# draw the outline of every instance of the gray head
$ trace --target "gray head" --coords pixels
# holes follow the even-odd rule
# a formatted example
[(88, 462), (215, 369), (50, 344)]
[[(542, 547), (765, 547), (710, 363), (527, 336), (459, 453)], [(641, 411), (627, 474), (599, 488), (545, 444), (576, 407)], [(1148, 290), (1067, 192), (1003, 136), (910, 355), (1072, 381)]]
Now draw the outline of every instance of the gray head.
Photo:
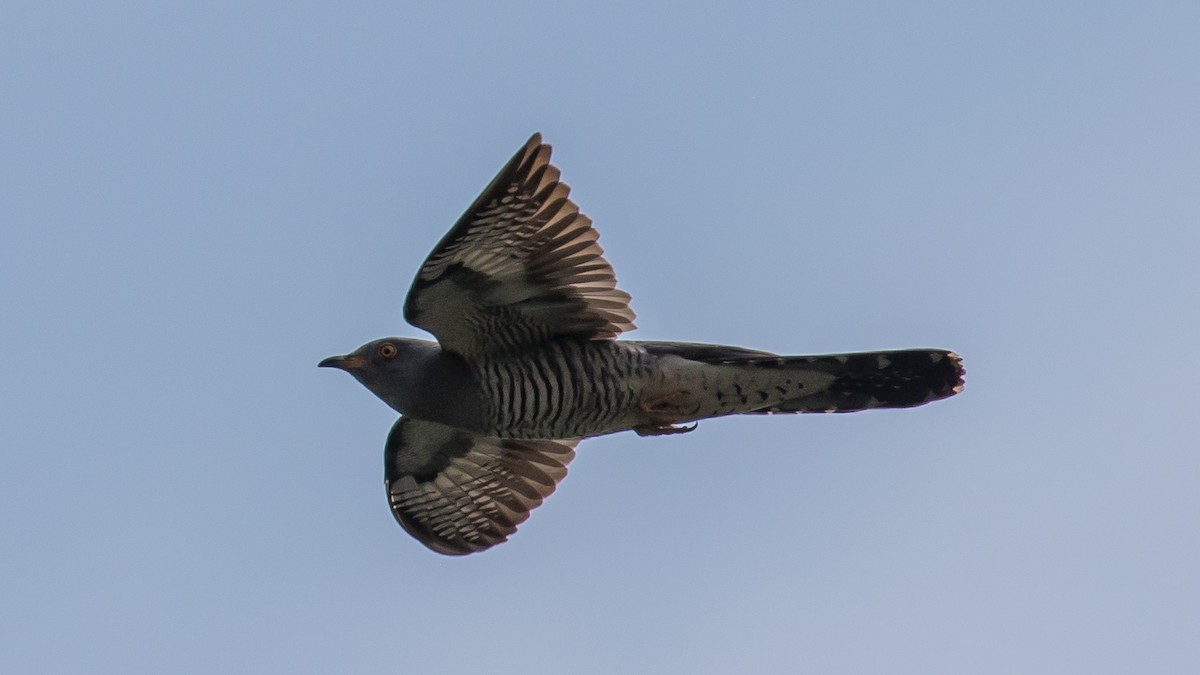
[(420, 385), (420, 371), (440, 351), (436, 343), (409, 338), (389, 337), (368, 342), (349, 354), (326, 358), (319, 363), (318, 367), (331, 367), (345, 370), (377, 396), (398, 412), (404, 413), (410, 407)]

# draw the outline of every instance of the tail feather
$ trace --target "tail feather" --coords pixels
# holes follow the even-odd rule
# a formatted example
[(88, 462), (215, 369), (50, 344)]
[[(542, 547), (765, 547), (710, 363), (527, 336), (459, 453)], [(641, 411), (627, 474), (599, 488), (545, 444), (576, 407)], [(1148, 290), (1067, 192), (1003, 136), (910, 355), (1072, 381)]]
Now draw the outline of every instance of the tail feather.
[(675, 424), (733, 414), (773, 414), (823, 412), (848, 412), (876, 408), (901, 408), (917, 406), (957, 394), (963, 389), (964, 370), (959, 355), (946, 350), (920, 349), (808, 356), (788, 356), (724, 345), (670, 342), (638, 342), (648, 353), (667, 359), (684, 359), (670, 367), (672, 375), (656, 389), (649, 389), (642, 404), (653, 424)]
[(850, 412), (874, 408), (901, 408), (917, 406), (957, 394), (963, 390), (965, 370), (958, 354), (943, 350), (916, 349), (873, 353), (858, 353), (837, 355), (740, 359), (739, 364), (763, 368), (801, 369), (826, 373), (835, 377), (826, 387), (755, 410), (750, 414), (771, 414), (821, 412)]

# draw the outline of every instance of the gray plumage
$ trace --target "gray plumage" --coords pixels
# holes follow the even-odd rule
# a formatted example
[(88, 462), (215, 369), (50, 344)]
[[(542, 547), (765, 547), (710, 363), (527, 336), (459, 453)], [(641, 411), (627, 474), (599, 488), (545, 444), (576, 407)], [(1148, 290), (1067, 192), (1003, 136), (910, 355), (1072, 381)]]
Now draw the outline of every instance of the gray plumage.
[(737, 347), (694, 343), (617, 340), (617, 335), (634, 327), (629, 295), (619, 289), (590, 221), (569, 198), (569, 189), (550, 162), (550, 149), (536, 133), (486, 188), (421, 266), (404, 305), (406, 320), (433, 333), (438, 342), (395, 337), (371, 341), (350, 354), (323, 360), (319, 365), (344, 369), (400, 414), (385, 444), (385, 484), (393, 514), (404, 529), (434, 551), (454, 556), (483, 550), (504, 541), (561, 482), (580, 439), (628, 430), (647, 435), (685, 433), (699, 420), (723, 415), (850, 411), (916, 406), (961, 392), (963, 371), (959, 357), (949, 351), (928, 349), (818, 356), (785, 356)]

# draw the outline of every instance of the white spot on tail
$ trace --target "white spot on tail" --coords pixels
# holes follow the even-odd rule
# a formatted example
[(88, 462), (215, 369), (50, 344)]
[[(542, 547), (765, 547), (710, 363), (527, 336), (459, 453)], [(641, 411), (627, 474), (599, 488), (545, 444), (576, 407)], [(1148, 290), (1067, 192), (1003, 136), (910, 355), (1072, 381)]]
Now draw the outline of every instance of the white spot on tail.
[(877, 365), (878, 369), (884, 369), (889, 367), (891, 363), (887, 357), (883, 355), (877, 355)]

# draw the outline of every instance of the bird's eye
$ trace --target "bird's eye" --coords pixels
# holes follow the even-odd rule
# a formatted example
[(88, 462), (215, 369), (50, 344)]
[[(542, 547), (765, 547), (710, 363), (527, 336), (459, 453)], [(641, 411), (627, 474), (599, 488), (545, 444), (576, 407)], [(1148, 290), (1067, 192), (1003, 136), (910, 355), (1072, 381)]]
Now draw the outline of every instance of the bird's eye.
[(384, 343), (379, 346), (378, 351), (379, 356), (384, 359), (393, 359), (397, 354), (397, 347), (391, 343)]

